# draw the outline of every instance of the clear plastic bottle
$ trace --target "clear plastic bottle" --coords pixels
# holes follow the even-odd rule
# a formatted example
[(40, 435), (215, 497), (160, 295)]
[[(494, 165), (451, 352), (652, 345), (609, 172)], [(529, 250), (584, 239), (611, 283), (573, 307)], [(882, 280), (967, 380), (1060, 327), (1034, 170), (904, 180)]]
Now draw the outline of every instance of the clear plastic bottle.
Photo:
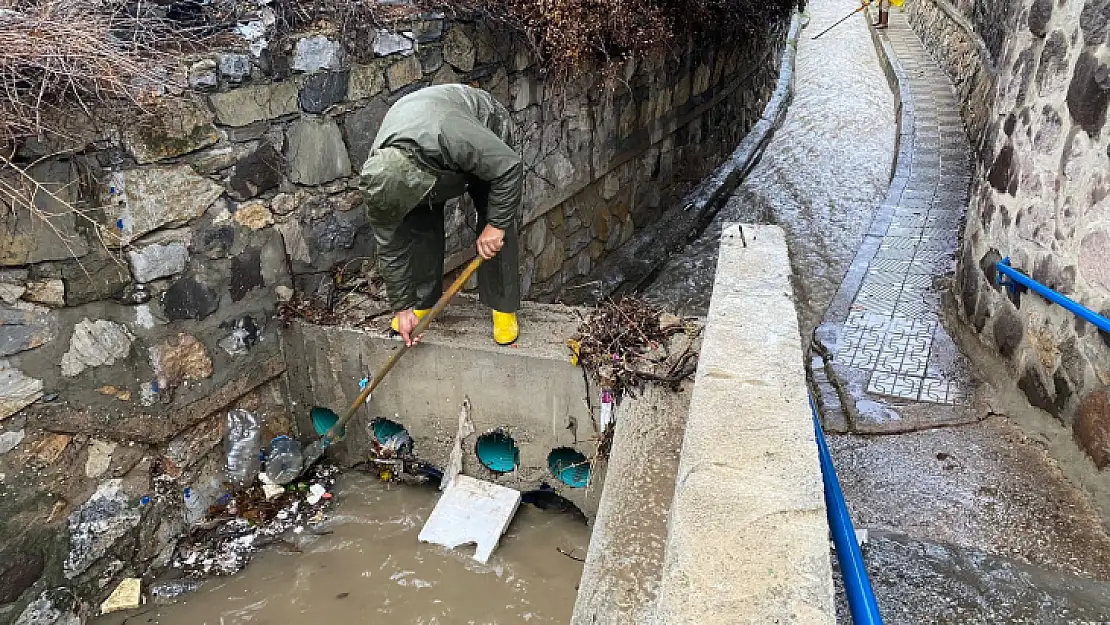
[(183, 490), (184, 514), (186, 523), (190, 525), (201, 521), (207, 516), (207, 503), (199, 491), (194, 488), (187, 487)]
[(303, 461), (302, 449), (299, 442), (287, 436), (278, 436), (271, 441), (268, 453), (266, 457), (266, 474), (275, 484), (284, 485), (289, 483), (296, 479), (302, 471)]
[(225, 440), (226, 468), (228, 479), (235, 487), (244, 488), (252, 484), (258, 475), (260, 462), (259, 457), (262, 444), (260, 421), (256, 415), (243, 409), (236, 409), (228, 412)]

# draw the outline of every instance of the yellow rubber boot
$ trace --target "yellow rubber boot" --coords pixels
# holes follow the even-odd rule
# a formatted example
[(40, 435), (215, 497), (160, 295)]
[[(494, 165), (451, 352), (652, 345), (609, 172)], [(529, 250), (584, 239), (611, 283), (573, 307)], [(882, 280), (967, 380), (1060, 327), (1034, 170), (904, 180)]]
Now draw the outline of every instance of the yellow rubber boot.
[(516, 313), (503, 313), (495, 310), (492, 311), (493, 327), (493, 336), (496, 343), (500, 345), (509, 345), (515, 342), (519, 335), (519, 328)]
[[(414, 309), (414, 312), (418, 319), (423, 319), (430, 311), (430, 309)], [(397, 319), (395, 315), (391, 321), (391, 327), (394, 332), (398, 332)]]

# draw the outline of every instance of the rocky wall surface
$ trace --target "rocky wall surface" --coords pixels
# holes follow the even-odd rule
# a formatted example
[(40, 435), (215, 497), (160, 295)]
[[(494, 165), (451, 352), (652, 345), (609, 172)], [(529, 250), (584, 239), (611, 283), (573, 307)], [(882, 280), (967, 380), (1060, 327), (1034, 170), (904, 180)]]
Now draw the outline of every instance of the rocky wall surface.
[(970, 136), (974, 140), (983, 136), (993, 114), (992, 105), (998, 73), (996, 62), (997, 56), (993, 55), (968, 18), (955, 7), (944, 0), (931, 0), (923, 2), (917, 2), (907, 7), (908, 18), (912, 27), (933, 50), (942, 49), (947, 52), (933, 55), (952, 80), (957, 92), (961, 112)]
[[(278, 342), (278, 305), (302, 296), (333, 304), (335, 274), (358, 275), (373, 264), (373, 242), (357, 188), (357, 173), (386, 110), (401, 96), (428, 85), (463, 81), (489, 90), (510, 109), (520, 128), (527, 179), (521, 241), (523, 291), (530, 299), (549, 300), (564, 283), (589, 271), (724, 159), (759, 117), (775, 82), (785, 28), (715, 48), (692, 43), (670, 56), (626, 64), (612, 80), (594, 73), (566, 83), (544, 80), (527, 48), (485, 24), (428, 14), (378, 30), (357, 50), (346, 49), (327, 31), (275, 37), (265, 11), (243, 31), (254, 34), (248, 49), (192, 57), (181, 74), (188, 88), (123, 121), (93, 124), (75, 112), (67, 142), (36, 140), (17, 146), (15, 165), (0, 172), (4, 184), (24, 200), (6, 199), (0, 219), (0, 623), (65, 622), (111, 592), (115, 580), (164, 565), (185, 522), (221, 494), (223, 415), (236, 405), (260, 412), (268, 437), (294, 429), (279, 383), (287, 358)], [(472, 256), (474, 215), (457, 201), (447, 215), (449, 270)]]
[[(1101, 469), (1110, 464), (1110, 335), (1032, 293), (1012, 293), (996, 284), (995, 262), (1009, 256), (1014, 267), (1103, 315), (1110, 313), (1110, 125), (1106, 124), (1110, 102), (1110, 5), (1104, 0), (1064, 3), (1029, 0), (1016, 3), (997, 19), (1014, 23), (997, 56), (997, 77), (985, 103), (990, 109), (982, 130), (972, 126), (972, 139), (979, 145), (967, 224), (961, 243), (956, 283), (959, 312), (984, 343), (996, 350), (1011, 366), (1015, 378), (1032, 405), (1045, 410), (1073, 428), (1078, 443)], [(956, 21), (941, 19), (934, 0), (912, 4), (911, 20), (926, 44), (949, 70), (960, 67), (967, 49), (947, 45), (964, 37)]]

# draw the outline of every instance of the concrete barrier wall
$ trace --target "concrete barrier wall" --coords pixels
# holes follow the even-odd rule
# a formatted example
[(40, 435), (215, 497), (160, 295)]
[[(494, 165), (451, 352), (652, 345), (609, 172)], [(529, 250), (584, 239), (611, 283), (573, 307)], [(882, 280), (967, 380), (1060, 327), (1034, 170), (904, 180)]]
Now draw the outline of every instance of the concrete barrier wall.
[(630, 625), (650, 622), (661, 581), (668, 521), (689, 401), (689, 391), (674, 392), (657, 385), (648, 385), (636, 397), (626, 396), (618, 407), (611, 454), (606, 464), (605, 487), (601, 495), (570, 625)]
[(658, 625), (768, 623), (835, 623), (828, 531), (814, 430), (808, 403), (802, 349), (792, 291), (786, 243), (782, 229), (772, 226), (728, 225), (725, 230), (680, 461), (667, 538), (662, 583), (653, 621)]
[[(470, 417), (476, 431), (462, 442), (464, 473), (527, 492), (547, 483), (592, 518), (604, 479), (600, 467), (593, 467), (589, 488), (572, 488), (557, 481), (548, 469), (548, 455), (554, 448), (571, 447), (589, 458), (596, 456), (597, 430), (589, 399), (588, 384), (581, 368), (571, 365), (566, 340), (576, 333), (578, 319), (565, 307), (527, 304), (521, 314), (522, 334), (515, 347), (498, 347), (489, 339), (489, 311), (468, 298), (459, 298), (440, 315), (420, 346), (404, 356), (349, 425), (346, 438), (331, 452), (338, 461), (351, 465), (368, 460), (371, 442), (370, 426), (374, 419), (385, 418), (403, 425), (413, 438), (415, 455), (441, 469), (446, 465), (458, 431), (460, 409), (465, 397), (471, 401)], [(328, 408), (342, 416), (360, 392), (359, 379), (372, 375), (402, 343), (380, 331), (297, 323), (283, 330), (282, 342), (288, 368), (285, 378), (298, 430), (307, 438), (314, 430), (308, 413), (314, 405)], [(477, 437), (497, 429), (511, 436), (519, 448), (519, 469), (499, 475), (485, 469), (474, 454)]]

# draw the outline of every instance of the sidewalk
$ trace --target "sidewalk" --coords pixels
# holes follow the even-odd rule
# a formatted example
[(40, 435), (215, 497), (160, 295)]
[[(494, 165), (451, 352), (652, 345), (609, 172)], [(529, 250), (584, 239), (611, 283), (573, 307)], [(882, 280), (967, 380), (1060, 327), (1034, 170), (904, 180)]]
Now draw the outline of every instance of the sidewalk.
[[(970, 184), (970, 151), (950, 82), (929, 56), (900, 11), (894, 11), (887, 31), (872, 31), (902, 105), (897, 163), (889, 192), (814, 337), (815, 354), (811, 366), (827, 431), (849, 433), (829, 436), (829, 444), (855, 526), (871, 530), (873, 540), (864, 546), (865, 561), (887, 625), (939, 623), (1046, 623), (1103, 622), (1110, 620), (1110, 583), (1110, 552), (1110, 539), (1088, 494), (1069, 483), (1036, 435), (1029, 435), (1005, 416), (992, 416), (975, 402), (976, 390), (987, 390), (942, 325), (941, 291), (952, 272)], [(841, 622), (850, 622), (842, 601)]]
[(901, 94), (901, 118), (896, 168), (886, 199), (875, 214), (869, 230), (817, 333), (817, 346), (826, 358), (816, 369), (832, 370), (830, 378), (838, 393), (822, 388), (820, 400), (827, 430), (869, 433), (905, 431), (975, 421), (969, 402), (975, 383), (967, 364), (940, 323), (939, 280), (954, 273), (958, 232), (966, 210), (970, 179), (970, 149), (949, 80), (931, 60), (900, 11), (891, 13), (890, 27), (877, 42), (894, 55), (887, 68)]

